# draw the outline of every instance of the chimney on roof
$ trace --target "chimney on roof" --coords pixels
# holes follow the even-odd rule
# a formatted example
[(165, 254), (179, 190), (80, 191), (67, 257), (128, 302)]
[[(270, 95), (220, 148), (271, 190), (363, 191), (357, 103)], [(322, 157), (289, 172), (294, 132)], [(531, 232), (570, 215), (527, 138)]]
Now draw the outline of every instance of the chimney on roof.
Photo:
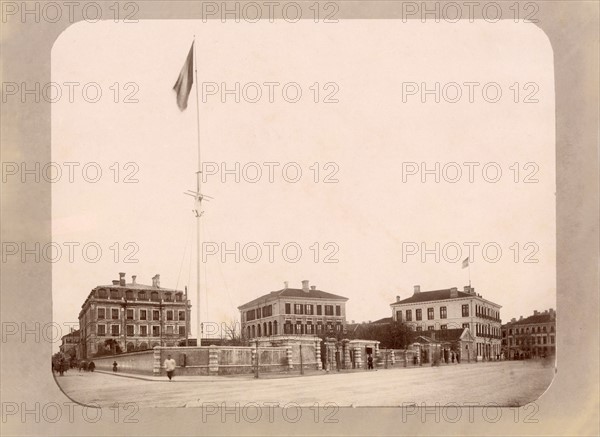
[(516, 318), (512, 318), (511, 320), (511, 324), (512, 323), (516, 322)]
[(466, 293), (470, 293), (470, 287), (471, 286), (467, 285), (465, 286), (464, 287), (464, 292)]
[(152, 286), (155, 288), (160, 288), (160, 276), (161, 275), (157, 274), (152, 278)]
[(136, 277), (137, 277), (136, 275), (132, 275), (132, 285), (136, 285)]
[(119, 272), (119, 284), (120, 286), (124, 286), (126, 285), (125, 278), (125, 273), (121, 272), (120, 274)]
[(523, 316), (521, 315), (519, 319), (519, 321), (523, 320)]
[(420, 293), (420, 285), (414, 285), (414, 294)]
[(286, 289), (290, 288), (287, 286), (289, 285), (288, 281), (284, 281), (284, 289), (288, 290)]
[(302, 283), (302, 290), (305, 292), (309, 292), (309, 280), (303, 280)]
[(119, 280), (112, 280), (112, 284), (115, 285), (119, 285)]
[(316, 290), (316, 286), (315, 285), (311, 285), (310, 288), (312, 290)]
[(539, 311), (538, 310), (534, 310), (534, 315), (539, 315)]
[(450, 297), (453, 298), (457, 298), (458, 296), (458, 291), (457, 287), (452, 287), (450, 290)]
[(400, 302), (401, 298), (400, 295), (397, 295), (396, 298), (396, 302)]

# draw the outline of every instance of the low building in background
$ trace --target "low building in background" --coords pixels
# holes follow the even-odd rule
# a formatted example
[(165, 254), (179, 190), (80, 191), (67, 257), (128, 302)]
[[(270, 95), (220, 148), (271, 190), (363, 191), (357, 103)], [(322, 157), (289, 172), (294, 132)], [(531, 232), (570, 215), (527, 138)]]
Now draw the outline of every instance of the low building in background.
[(391, 303), (392, 317), (394, 321), (405, 323), (420, 334), (427, 335), (427, 331), (431, 331), (468, 328), (474, 339), (475, 355), (476, 359), (494, 360), (499, 359), (501, 352), (501, 332), (500, 305), (484, 298), (479, 294), (475, 293), (475, 289), (470, 286), (465, 286), (463, 291), (453, 288), (421, 292), (420, 286), (416, 285), (412, 296), (405, 299), (396, 298), (396, 302)]
[(157, 273), (152, 279), (152, 285), (138, 284), (134, 275), (131, 283), (126, 283), (125, 274), (121, 272), (119, 280), (113, 280), (112, 284), (96, 286), (88, 295), (79, 314), (81, 358), (88, 359), (102, 353), (128, 352), (150, 349), (156, 346), (175, 346), (179, 341), (187, 339), (190, 329), (190, 313), (191, 305), (184, 291), (160, 287), (160, 277)]
[(317, 336), (343, 334), (346, 323), (346, 315), (345, 304), (348, 298), (319, 290), (314, 286), (309, 286), (309, 280), (303, 280), (301, 288), (289, 288), (286, 281), (283, 289), (265, 294), (253, 300), (238, 307), (241, 319), (241, 331), (243, 336), (248, 339), (279, 335), (313, 335)]
[(79, 359), (81, 355), (80, 346), (79, 348), (80, 338), (80, 329), (69, 332), (71, 333), (64, 335), (61, 339), (61, 344), (59, 347), (60, 352), (65, 355), (74, 357), (75, 359)]
[(512, 359), (522, 359), (526, 358), (550, 356), (555, 354), (556, 318), (556, 314), (555, 309), (551, 308), (542, 312), (534, 311), (534, 314), (526, 318), (522, 316), (518, 319), (514, 318), (509, 322), (502, 326), (502, 347), (505, 357)]

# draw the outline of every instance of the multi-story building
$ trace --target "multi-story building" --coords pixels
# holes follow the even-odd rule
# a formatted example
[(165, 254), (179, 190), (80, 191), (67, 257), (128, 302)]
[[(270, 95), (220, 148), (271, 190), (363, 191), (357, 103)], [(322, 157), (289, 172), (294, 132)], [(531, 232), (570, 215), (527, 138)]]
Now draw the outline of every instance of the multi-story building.
[(501, 332), (500, 305), (485, 299), (475, 292), (473, 287), (465, 286), (463, 291), (453, 288), (421, 292), (420, 286), (416, 285), (412, 296), (402, 300), (397, 296), (396, 301), (391, 304), (393, 320), (403, 322), (407, 324), (417, 331), (429, 331), (464, 328), (468, 328), (474, 339), (475, 355), (481, 359), (497, 359), (501, 352)]
[(71, 333), (64, 335), (61, 339), (62, 341), (59, 347), (60, 352), (66, 355), (70, 356), (74, 354), (75, 358), (79, 358), (80, 356), (79, 344), (80, 340), (80, 329), (69, 332)]
[(319, 290), (314, 286), (309, 286), (309, 280), (303, 280), (301, 289), (289, 288), (286, 281), (283, 289), (268, 293), (238, 307), (241, 317), (241, 331), (243, 336), (248, 339), (267, 336), (284, 335), (325, 335), (329, 333), (343, 333), (346, 322), (346, 316), (345, 305), (347, 298)]
[(179, 340), (186, 339), (190, 330), (190, 311), (191, 305), (185, 293), (179, 290), (160, 287), (160, 278), (158, 274), (153, 277), (151, 286), (137, 283), (136, 276), (132, 276), (132, 283), (125, 283), (125, 273), (120, 273), (120, 279), (112, 281), (111, 285), (101, 285), (94, 288), (89, 294), (82, 306), (79, 317), (82, 358), (90, 358), (99, 352), (110, 350), (132, 351), (149, 349), (155, 346), (175, 346)]
[(540, 312), (535, 310), (533, 315), (526, 318), (522, 316), (518, 319), (512, 317), (511, 321), (502, 326), (502, 347), (505, 357), (511, 359), (537, 357), (553, 355), (555, 352), (555, 346), (556, 314), (553, 308)]

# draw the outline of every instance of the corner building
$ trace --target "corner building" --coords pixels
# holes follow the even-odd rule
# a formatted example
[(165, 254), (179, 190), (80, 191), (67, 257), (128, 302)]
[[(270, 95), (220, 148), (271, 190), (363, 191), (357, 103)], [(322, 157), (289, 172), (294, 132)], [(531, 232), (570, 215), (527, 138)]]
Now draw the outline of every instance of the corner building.
[(416, 331), (431, 331), (451, 329), (468, 328), (474, 339), (474, 345), (475, 351), (469, 351), (469, 355), (478, 359), (495, 360), (501, 355), (501, 332), (500, 305), (484, 298), (475, 292), (473, 287), (465, 286), (462, 292), (455, 287), (453, 288), (421, 292), (420, 285), (416, 285), (412, 296), (403, 300), (397, 295), (396, 302), (390, 303), (393, 320), (405, 323)]
[[(120, 273), (120, 280), (113, 280), (111, 285), (99, 285), (91, 291), (83, 304), (79, 314), (80, 336), (80, 345), (83, 358), (91, 358), (99, 352), (108, 352), (116, 344), (124, 353), (149, 349), (155, 346), (175, 346), (178, 341), (186, 339), (190, 330), (190, 313), (191, 305), (184, 291), (160, 287), (160, 275), (154, 275), (152, 285), (138, 284), (134, 275), (130, 284), (125, 282), (125, 273)], [(113, 342), (107, 342), (110, 338)]]

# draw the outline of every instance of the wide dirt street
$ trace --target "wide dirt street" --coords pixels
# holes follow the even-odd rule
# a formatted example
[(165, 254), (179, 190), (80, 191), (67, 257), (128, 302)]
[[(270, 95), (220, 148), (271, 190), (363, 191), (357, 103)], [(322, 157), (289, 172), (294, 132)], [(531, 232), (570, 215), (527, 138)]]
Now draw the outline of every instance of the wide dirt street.
[(140, 407), (201, 407), (206, 403), (226, 403), (230, 405), (256, 403), (262, 406), (276, 403), (283, 407), (287, 404), (294, 403), (304, 406), (321, 405), (331, 402), (341, 406), (405, 406), (411, 402), (418, 406), (454, 403), (462, 405), (473, 403), (481, 405), (492, 403), (502, 406), (514, 406), (523, 405), (535, 400), (549, 387), (554, 374), (553, 363), (537, 361), (505, 361), (500, 362), (452, 365), (435, 367), (398, 368), (348, 373), (322, 373), (296, 377), (255, 379), (251, 376), (235, 377), (209, 377), (177, 378), (172, 382), (160, 380), (143, 380), (95, 372), (89, 373), (71, 370), (62, 377), (56, 376), (57, 381), (62, 389), (73, 401), (90, 405), (110, 406), (116, 402), (121, 403), (134, 402)]

